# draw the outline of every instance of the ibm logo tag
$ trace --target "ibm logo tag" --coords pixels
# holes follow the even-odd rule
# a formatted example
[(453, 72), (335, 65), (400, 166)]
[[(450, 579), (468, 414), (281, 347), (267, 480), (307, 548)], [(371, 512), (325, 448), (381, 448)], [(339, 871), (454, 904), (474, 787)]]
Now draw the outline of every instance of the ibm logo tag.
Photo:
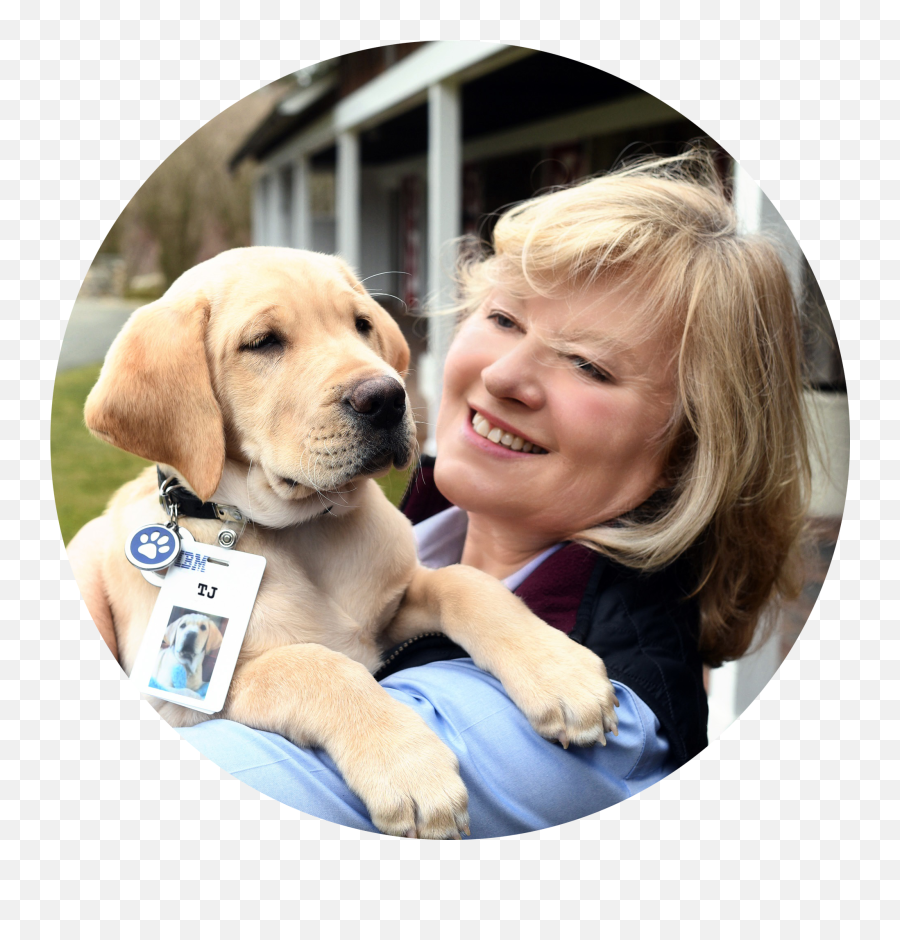
[(181, 554), (175, 563), (180, 568), (196, 571), (205, 572), (208, 556), (192, 552), (186, 550), (182, 550)]

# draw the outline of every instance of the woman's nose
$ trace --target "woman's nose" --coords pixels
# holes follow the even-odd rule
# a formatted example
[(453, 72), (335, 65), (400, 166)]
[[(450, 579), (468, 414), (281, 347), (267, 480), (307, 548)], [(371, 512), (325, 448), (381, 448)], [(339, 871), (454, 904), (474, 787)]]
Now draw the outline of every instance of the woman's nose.
[(498, 399), (512, 400), (520, 402), (531, 409), (540, 408), (544, 401), (544, 392), (540, 377), (539, 365), (533, 353), (526, 348), (527, 344), (519, 343), (516, 348), (498, 356), (493, 362), (482, 370), (482, 380), (488, 393)]

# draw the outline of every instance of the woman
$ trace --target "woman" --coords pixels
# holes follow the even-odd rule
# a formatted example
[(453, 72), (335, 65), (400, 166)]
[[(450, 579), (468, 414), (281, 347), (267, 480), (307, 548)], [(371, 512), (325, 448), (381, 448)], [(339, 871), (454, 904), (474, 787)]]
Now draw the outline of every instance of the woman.
[[(380, 676), (392, 695), (415, 709), (457, 754), (469, 793), (473, 837), (518, 833), (572, 820), (610, 805), (659, 780), (706, 746), (706, 705), (701, 669), (744, 654), (770, 601), (793, 590), (791, 561), (803, 525), (809, 481), (806, 436), (802, 419), (799, 323), (787, 275), (774, 248), (761, 238), (742, 238), (709, 158), (696, 154), (630, 168), (534, 199), (505, 212), (496, 225), (492, 255), (470, 258), (461, 266), (461, 324), (447, 359), (437, 433), (438, 461), (420, 467), (404, 508), (415, 523), (423, 563), (434, 566), (462, 561), (503, 579), (540, 616), (604, 658), (619, 699), (619, 736), (605, 748), (564, 750), (536, 735), (496, 682), (441, 636), (425, 635), (389, 653)], [(272, 797), (327, 819), (372, 830), (361, 803), (346, 787), (325, 754), (298, 749), (277, 736), (218, 720), (179, 732), (219, 765)], [(89, 606), (101, 625), (109, 615), (86, 574), (79, 572)], [(75, 565), (87, 532), (69, 546)]]

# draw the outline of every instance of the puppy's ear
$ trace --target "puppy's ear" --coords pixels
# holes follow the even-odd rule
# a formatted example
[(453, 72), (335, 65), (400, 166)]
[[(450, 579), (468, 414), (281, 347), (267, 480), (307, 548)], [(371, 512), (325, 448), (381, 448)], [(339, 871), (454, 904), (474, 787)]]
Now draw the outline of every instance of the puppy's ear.
[(216, 624), (207, 619), (208, 630), (209, 634), (206, 646), (205, 651), (206, 655), (222, 646), (223, 636)]
[(176, 632), (180, 624), (184, 621), (185, 617), (182, 616), (168, 625), (165, 635), (165, 639), (169, 647), (174, 646)]
[(85, 422), (92, 433), (117, 447), (147, 459), (174, 467), (202, 500), (210, 499), (218, 485), (224, 465), (225, 446), (222, 414), (214, 395), (204, 346), (210, 305), (202, 295), (173, 299), (164, 298), (138, 310), (130, 317), (108, 352), (101, 374), (85, 405)]
[(384, 358), (401, 376), (405, 376), (410, 363), (410, 352), (408, 344), (395, 320), (385, 310), (376, 323), (384, 350)]
[[(400, 375), (405, 375), (409, 365), (410, 357), (409, 347), (398, 325), (392, 316), (379, 305), (378, 308), (377, 327), (383, 346), (385, 359)], [(341, 258), (333, 258), (342, 274), (350, 285), (360, 294), (368, 298), (370, 296), (365, 288), (355, 275), (352, 269)]]
[(333, 254), (329, 259), (337, 268), (339, 273), (352, 288), (358, 293), (364, 296), (368, 296), (368, 292), (359, 279), (356, 273), (350, 265), (342, 258)]

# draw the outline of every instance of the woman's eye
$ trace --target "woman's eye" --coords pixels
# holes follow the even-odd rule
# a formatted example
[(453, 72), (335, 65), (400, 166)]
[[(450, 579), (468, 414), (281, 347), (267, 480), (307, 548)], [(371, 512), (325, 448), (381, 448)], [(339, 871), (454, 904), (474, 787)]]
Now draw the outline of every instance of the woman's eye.
[(355, 326), (358, 333), (364, 336), (369, 334), (372, 329), (372, 324), (370, 320), (361, 316), (357, 316), (355, 320)]
[(489, 320), (493, 320), (498, 327), (505, 329), (515, 328), (517, 325), (513, 320), (504, 314), (498, 311), (493, 311), (488, 317)]
[(284, 348), (281, 340), (273, 333), (268, 333), (251, 340), (243, 345), (242, 344), (241, 351), (254, 351)]
[(587, 376), (598, 381), (602, 381), (607, 382), (611, 380), (609, 374), (588, 360), (581, 357), (573, 357), (571, 360), (575, 366)]

